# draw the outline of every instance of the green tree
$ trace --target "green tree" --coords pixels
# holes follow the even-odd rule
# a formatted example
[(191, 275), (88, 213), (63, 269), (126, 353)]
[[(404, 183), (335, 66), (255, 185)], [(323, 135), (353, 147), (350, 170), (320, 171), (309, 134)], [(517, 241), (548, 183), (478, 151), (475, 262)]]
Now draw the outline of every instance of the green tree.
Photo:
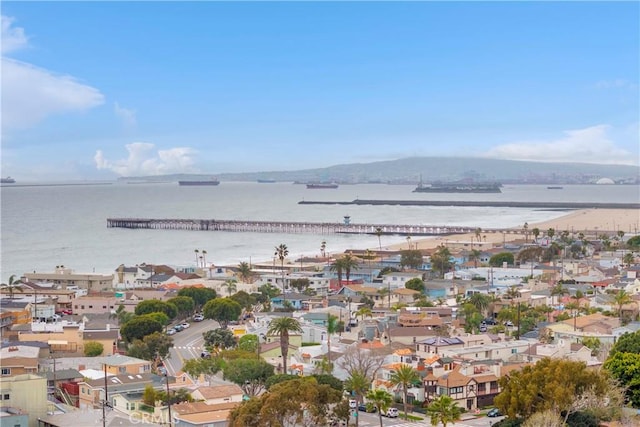
[(632, 237), (627, 240), (626, 243), (627, 246), (632, 249), (640, 249), (640, 235), (639, 235)]
[(240, 262), (238, 266), (237, 274), (243, 283), (249, 283), (252, 281), (253, 277), (253, 273), (250, 265), (246, 262)]
[(121, 327), (135, 316), (135, 314), (131, 312), (127, 312), (125, 306), (122, 304), (120, 304), (117, 309), (116, 312), (116, 316)]
[(509, 252), (501, 252), (496, 254), (491, 257), (489, 261), (489, 265), (495, 267), (502, 267), (505, 262), (509, 265), (514, 265), (514, 255)]
[(632, 302), (633, 302), (633, 298), (624, 290), (619, 290), (614, 296), (614, 301), (618, 308), (618, 314), (620, 319), (621, 325), (623, 321), (622, 310), (623, 306)]
[[(383, 229), (380, 227), (376, 227), (375, 232), (376, 235), (378, 239), (379, 245), (379, 250), (382, 251), (381, 242), (381, 237), (383, 233)], [(640, 246), (640, 242), (639, 240), (638, 246)]]
[(449, 395), (440, 395), (431, 402), (427, 408), (427, 413), (430, 415), (431, 425), (436, 427), (440, 422), (445, 427), (450, 423), (454, 423), (460, 419), (462, 412), (461, 408), (458, 405)]
[(127, 355), (141, 359), (155, 362), (157, 364), (161, 358), (162, 359), (168, 358), (170, 349), (173, 347), (173, 339), (165, 334), (160, 332), (155, 332), (145, 336), (141, 339), (134, 340), (129, 346), (127, 351)]
[(609, 389), (608, 375), (603, 371), (588, 369), (585, 363), (570, 360), (545, 358), (533, 365), (525, 366), (522, 370), (513, 372), (508, 376), (500, 378), (501, 393), (495, 398), (494, 403), (500, 410), (511, 418), (518, 417), (526, 418), (537, 412), (550, 409), (559, 414), (564, 414), (568, 416), (571, 412), (575, 412), (574, 403), (588, 392), (598, 397), (604, 397)]
[(366, 396), (367, 400), (377, 408), (379, 417), (380, 427), (383, 427), (382, 414), (387, 412), (393, 403), (393, 396), (385, 390), (379, 389), (373, 389), (368, 392)]
[(241, 350), (254, 353), (258, 351), (259, 341), (258, 336), (254, 334), (245, 334), (239, 338), (238, 343), (238, 349)]
[(477, 268), (478, 264), (478, 262), (481, 258), (482, 253), (481, 252), (481, 251), (474, 249), (472, 249), (469, 254), (469, 261), (473, 261), (474, 263), (474, 268)]
[[(556, 296), (562, 297), (563, 295), (567, 295), (569, 292), (563, 285), (562, 283), (557, 283), (551, 290), (550, 294), (552, 297)], [(560, 300), (556, 299), (556, 304), (558, 304)]]
[(196, 287), (193, 286), (181, 288), (178, 292), (178, 296), (184, 296), (191, 297), (193, 300), (197, 309), (199, 309), (205, 305), (209, 301), (215, 299), (217, 295), (214, 289), (207, 288), (201, 287)]
[(344, 388), (344, 384), (341, 380), (334, 376), (330, 374), (313, 374), (312, 376), (317, 380), (318, 384), (324, 384), (328, 385), (332, 388), (340, 392), (342, 392)]
[(441, 244), (435, 252), (431, 257), (431, 269), (439, 274), (440, 278), (444, 278), (444, 274), (450, 270), (453, 266), (452, 258), (451, 253), (447, 247)]
[(139, 316), (136, 317), (139, 318), (148, 318), (156, 321), (162, 325), (163, 326), (167, 326), (170, 322), (169, 318), (168, 317), (165, 313), (161, 312), (151, 312), (153, 313), (149, 313)]
[(491, 298), (486, 294), (480, 293), (478, 292), (473, 294), (469, 297), (469, 301), (482, 315), (486, 314), (490, 304), (491, 304)]
[(237, 281), (234, 279), (228, 279), (221, 285), (227, 288), (228, 295), (230, 296), (236, 292), (237, 290)]
[(553, 228), (549, 228), (546, 233), (549, 238), (549, 239), (553, 239), (553, 238), (555, 234), (555, 229)]
[(298, 279), (294, 279), (290, 280), (290, 286), (295, 289), (299, 292), (303, 292), (304, 291), (308, 288), (310, 283), (308, 278), (300, 278)]
[(244, 291), (238, 291), (228, 298), (236, 302), (244, 309), (248, 311), (252, 311), (254, 305), (258, 303), (258, 302), (255, 296)]
[(128, 321), (125, 325), (121, 327), (120, 332), (121, 335), (126, 342), (131, 342), (136, 339), (142, 339), (146, 336), (156, 332), (161, 332), (163, 329), (163, 325), (155, 320), (152, 319), (145, 316), (139, 316)]
[(599, 354), (602, 344), (598, 337), (586, 337), (582, 339), (582, 344), (587, 347), (591, 350), (591, 354), (592, 356), (596, 356)]
[[(369, 389), (371, 385), (371, 381), (363, 370), (359, 369), (354, 369), (350, 374), (344, 384), (345, 389), (353, 394), (358, 405), (361, 403), (363, 398)], [(356, 417), (356, 426), (358, 426), (359, 418), (360, 417)]]
[(331, 335), (337, 333), (339, 325), (339, 321), (338, 317), (330, 314), (328, 314), (326, 322), (327, 338), (327, 343), (329, 370), (328, 374), (333, 372), (333, 364), (331, 356)]
[(159, 300), (155, 299), (145, 300), (140, 302), (136, 305), (135, 312), (136, 315), (142, 315), (157, 312), (161, 312), (167, 315), (168, 319), (174, 319), (177, 315), (178, 311), (177, 307), (173, 304)]
[(421, 381), (419, 374), (412, 366), (403, 364), (391, 374), (390, 381), (393, 385), (401, 389), (403, 396), (403, 401), (405, 416), (406, 419), (407, 417), (408, 389), (414, 386), (419, 386)]
[(424, 281), (422, 279), (418, 278), (413, 278), (405, 282), (405, 288), (414, 290), (419, 292), (422, 294), (424, 293), (425, 285)]
[(104, 348), (103, 344), (95, 341), (89, 341), (85, 343), (84, 348), (84, 352), (85, 356), (90, 357), (94, 357), (102, 355)]
[(268, 391), (273, 385), (278, 384), (287, 381), (299, 379), (300, 377), (299, 375), (287, 374), (274, 374), (273, 376), (269, 377), (265, 383), (265, 387)]
[(173, 304), (177, 309), (177, 313), (179, 318), (184, 319), (191, 315), (195, 307), (195, 303), (192, 297), (184, 296), (178, 296), (168, 299), (166, 303)]
[(217, 328), (217, 329), (209, 330), (203, 333), (205, 345), (214, 347), (217, 349), (222, 350), (236, 347), (237, 344), (236, 339), (232, 331), (228, 329)]
[(248, 396), (256, 396), (265, 390), (265, 384), (268, 378), (274, 374), (274, 367), (262, 359), (235, 359), (227, 362), (223, 369), (224, 379), (239, 385)]
[(361, 320), (364, 320), (364, 317), (372, 317), (372, 312), (371, 308), (367, 306), (363, 306), (356, 311), (356, 316), (361, 316)]
[(633, 252), (627, 252), (623, 257), (623, 263), (627, 265), (627, 268), (630, 268), (633, 263), (634, 265), (635, 261), (635, 256)]
[(156, 396), (157, 394), (155, 390), (151, 384), (147, 384), (145, 387), (143, 394), (143, 402), (147, 405), (153, 407), (155, 407), (156, 401)]
[(203, 313), (205, 318), (212, 319), (218, 321), (223, 329), (226, 329), (230, 321), (237, 321), (242, 311), (241, 307), (237, 302), (227, 298), (217, 298), (207, 302), (203, 308)]
[(182, 370), (197, 379), (202, 374), (210, 386), (212, 378), (222, 369), (223, 363), (222, 359), (217, 357), (210, 358), (197, 358), (187, 359), (184, 363)]
[(536, 227), (532, 229), (532, 233), (536, 241), (537, 241), (538, 237), (540, 234), (540, 229)]
[(402, 250), (401, 255), (400, 266), (404, 268), (407, 267), (407, 268), (420, 269), (423, 264), (423, 256), (420, 250), (413, 249), (411, 250)]
[(283, 373), (287, 373), (287, 364), (289, 345), (289, 333), (294, 332), (301, 333), (302, 329), (300, 323), (295, 319), (291, 317), (281, 317), (274, 319), (270, 323), (267, 332), (268, 335), (275, 335), (279, 336), (283, 363)]
[(640, 354), (636, 353), (618, 351), (607, 359), (603, 367), (624, 387), (626, 397), (633, 407), (640, 408)]
[(620, 336), (610, 351), (610, 356), (614, 355), (619, 352), (624, 353), (633, 353), (640, 354), (640, 330), (632, 333), (626, 333)]

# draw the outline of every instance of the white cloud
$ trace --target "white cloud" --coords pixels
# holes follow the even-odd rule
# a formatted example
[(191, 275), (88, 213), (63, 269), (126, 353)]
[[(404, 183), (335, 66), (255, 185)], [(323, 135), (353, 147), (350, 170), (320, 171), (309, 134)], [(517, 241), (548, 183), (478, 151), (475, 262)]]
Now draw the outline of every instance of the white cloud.
[(125, 107), (120, 107), (119, 103), (115, 102), (114, 105), (114, 112), (116, 116), (120, 119), (125, 127), (130, 128), (135, 127), (137, 123), (136, 112), (135, 110), (124, 108)]
[(615, 79), (613, 80), (603, 80), (596, 83), (596, 88), (601, 89), (614, 89), (618, 88), (635, 89), (639, 86), (636, 84), (625, 79)]
[(125, 146), (129, 154), (127, 158), (112, 162), (106, 159), (102, 151), (98, 150), (94, 157), (97, 169), (102, 170), (109, 170), (120, 176), (145, 176), (188, 172), (193, 171), (195, 153), (193, 149), (186, 147), (178, 147), (165, 150), (157, 150), (153, 143), (136, 142)]
[(639, 156), (617, 146), (608, 138), (607, 131), (611, 128), (607, 125), (598, 125), (582, 129), (565, 131), (564, 136), (556, 139), (535, 141), (522, 141), (497, 146), (489, 150), (484, 157), (498, 158), (514, 160), (523, 160), (553, 162), (571, 162), (613, 164), (637, 164)]
[(3, 55), (5, 54), (28, 46), (28, 38), (25, 34), (24, 29), (19, 27), (12, 27), (14, 18), (1, 15), (1, 30), (0, 41), (1, 51)]
[(4, 56), (6, 52), (13, 51), (27, 46), (28, 40), (22, 28), (12, 28), (13, 19), (2, 16), (2, 74), (1, 79), (2, 101), (1, 111), (3, 129), (13, 129), (28, 128), (50, 116), (60, 114), (85, 111), (104, 103), (104, 97), (99, 90), (83, 83), (71, 76), (57, 74), (30, 64), (18, 61)]

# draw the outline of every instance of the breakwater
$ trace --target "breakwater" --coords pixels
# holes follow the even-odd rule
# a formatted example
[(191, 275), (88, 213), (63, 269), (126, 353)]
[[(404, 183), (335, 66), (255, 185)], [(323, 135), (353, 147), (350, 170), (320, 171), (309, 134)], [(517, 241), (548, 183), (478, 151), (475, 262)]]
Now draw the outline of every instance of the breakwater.
[[(350, 234), (391, 235), (426, 236), (447, 235), (465, 233), (473, 233), (478, 227), (413, 224), (383, 224), (325, 223), (280, 221), (256, 221), (201, 219), (167, 219), (131, 218), (107, 218), (107, 228), (170, 230), (217, 231), (236, 232), (285, 233), (295, 234), (299, 233), (330, 234), (341, 233)], [(483, 233), (499, 232), (519, 234), (523, 230), (507, 229), (482, 229)]]
[(308, 201), (304, 200), (297, 203), (303, 205), (366, 205), (391, 205), (414, 206), (428, 206), (481, 207), (501, 207), (528, 208), (550, 210), (604, 209), (640, 209), (640, 203), (609, 203), (587, 202), (531, 202), (501, 201), (440, 201), (418, 200), (393, 200), (357, 199), (352, 201)]

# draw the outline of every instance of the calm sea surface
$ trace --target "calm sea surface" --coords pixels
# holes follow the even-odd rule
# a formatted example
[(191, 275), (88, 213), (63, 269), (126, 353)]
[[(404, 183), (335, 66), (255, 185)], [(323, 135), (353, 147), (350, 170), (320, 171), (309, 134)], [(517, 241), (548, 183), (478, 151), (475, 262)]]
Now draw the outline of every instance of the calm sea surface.
[[(272, 260), (275, 246), (286, 243), (292, 259), (304, 255), (319, 255), (322, 240), (326, 240), (328, 253), (347, 249), (378, 248), (377, 236), (248, 233), (110, 229), (105, 226), (107, 217), (281, 220), (320, 222), (341, 222), (349, 214), (353, 223), (387, 223), (441, 225), (461, 225), (483, 227), (515, 227), (556, 218), (565, 212), (515, 208), (317, 205), (298, 205), (301, 200), (330, 201), (350, 201), (356, 199), (540, 201), (609, 202), (628, 202), (630, 193), (637, 200), (640, 190), (638, 186), (565, 185), (562, 190), (549, 190), (543, 185), (506, 185), (501, 194), (440, 194), (412, 193), (414, 186), (376, 184), (342, 185), (337, 189), (311, 190), (302, 185), (287, 183), (271, 183), (223, 182), (217, 187), (180, 187), (177, 183), (45, 186), (1, 186), (1, 245), (0, 278), (4, 283), (11, 274), (21, 275), (27, 272), (50, 272), (58, 265), (64, 265), (80, 273), (88, 272), (111, 273), (121, 264), (159, 263), (177, 266), (193, 266), (195, 262), (195, 249), (207, 251), (207, 261), (219, 265), (236, 265), (242, 261), (252, 262)], [(382, 236), (382, 246), (407, 241), (401, 236)]]

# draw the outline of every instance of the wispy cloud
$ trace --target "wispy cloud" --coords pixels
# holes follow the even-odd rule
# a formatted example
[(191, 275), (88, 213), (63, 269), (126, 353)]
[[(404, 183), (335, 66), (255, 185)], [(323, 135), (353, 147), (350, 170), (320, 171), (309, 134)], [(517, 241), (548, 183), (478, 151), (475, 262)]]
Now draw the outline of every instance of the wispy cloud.
[(24, 48), (28, 46), (28, 38), (25, 34), (24, 29), (19, 27), (13, 27), (14, 18), (2, 15), (1, 18), (1, 51), (3, 55), (10, 52)]
[(556, 139), (547, 140), (527, 141), (516, 142), (497, 146), (489, 150), (484, 157), (498, 158), (516, 160), (523, 160), (553, 162), (573, 162), (611, 164), (638, 164), (637, 155), (616, 146), (614, 142), (609, 139), (607, 132), (611, 128), (607, 125), (598, 125), (582, 129), (565, 131), (563, 136)]
[(122, 121), (123, 125), (127, 128), (131, 128), (135, 127), (137, 123), (136, 112), (135, 110), (125, 108), (120, 106), (116, 101), (114, 104), (114, 112), (117, 117)]
[(194, 159), (195, 151), (187, 147), (178, 147), (165, 150), (157, 150), (154, 144), (142, 142), (136, 142), (125, 146), (129, 157), (112, 162), (106, 159), (102, 150), (98, 150), (95, 155), (94, 159), (97, 169), (102, 170), (109, 170), (120, 176), (144, 176), (188, 172), (193, 171), (195, 162)]
[(104, 97), (99, 90), (83, 83), (71, 76), (57, 74), (45, 69), (26, 63), (5, 57), (5, 53), (15, 51), (28, 46), (28, 39), (22, 28), (14, 27), (12, 18), (2, 16), (2, 75), (1, 80), (3, 129), (13, 129), (28, 128), (48, 117), (54, 115), (73, 112), (82, 112), (100, 105), (104, 103)]

